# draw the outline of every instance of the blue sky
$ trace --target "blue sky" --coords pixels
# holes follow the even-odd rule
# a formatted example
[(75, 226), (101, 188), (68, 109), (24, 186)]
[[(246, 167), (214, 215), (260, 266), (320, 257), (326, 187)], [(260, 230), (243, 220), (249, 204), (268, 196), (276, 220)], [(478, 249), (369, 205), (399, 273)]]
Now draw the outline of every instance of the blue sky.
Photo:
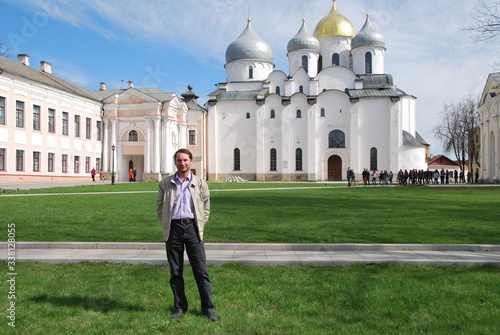
[[(52, 63), (52, 74), (96, 91), (100, 82), (105, 82), (108, 89), (125, 88), (129, 80), (134, 81), (136, 87), (154, 87), (181, 95), (191, 83), (200, 97), (199, 102), (203, 105), (216, 83), (225, 82), (225, 53), (227, 46), (239, 36), (246, 26), (249, 6), (253, 29), (273, 48), (275, 69), (288, 73), (287, 43), (297, 32), (304, 17), (309, 31), (313, 32), (316, 25), (331, 9), (331, 0), (211, 0), (0, 0), (0, 41), (11, 59), (17, 60), (17, 54), (29, 54), (31, 67), (39, 68), (40, 60)], [(386, 40), (385, 72), (393, 76), (395, 84), (406, 93), (417, 97), (417, 131), (430, 143), (432, 154), (443, 154), (440, 143), (433, 137), (433, 128), (438, 123), (443, 104), (460, 101), (469, 96), (479, 96), (483, 90), (488, 74), (500, 70), (491, 66), (500, 59), (498, 41), (478, 44), (471, 42), (472, 33), (464, 30), (470, 23), (480, 0), (457, 1), (453, 0), (425, 1), (403, 0), (337, 0), (337, 10), (352, 22), (358, 32), (363, 27), (366, 12), (370, 13), (370, 20)]]

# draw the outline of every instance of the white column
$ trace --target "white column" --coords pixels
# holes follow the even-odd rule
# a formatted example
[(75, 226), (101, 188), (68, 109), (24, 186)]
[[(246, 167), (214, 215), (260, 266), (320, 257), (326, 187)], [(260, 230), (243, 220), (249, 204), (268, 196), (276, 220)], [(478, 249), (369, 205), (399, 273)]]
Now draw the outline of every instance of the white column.
[(153, 161), (154, 163), (153, 168), (153, 172), (156, 173), (160, 173), (160, 152), (161, 148), (160, 143), (160, 133), (161, 129), (160, 124), (161, 124), (161, 120), (162, 119), (158, 118), (154, 120), (154, 150)]
[(103, 161), (102, 170), (106, 172), (110, 172), (110, 157), (109, 150), (110, 152), (109, 137), (109, 123), (107, 119), (103, 120), (103, 127), (104, 131), (103, 138)]
[(146, 121), (146, 146), (144, 155), (145, 157), (144, 172), (147, 173), (151, 173), (152, 168), (151, 159), (151, 154), (152, 134), (151, 136), (153, 124), (152, 120), (148, 119)]
[(164, 163), (165, 171), (163, 172), (171, 173), (175, 170), (173, 164), (173, 146), (171, 141), (172, 137), (172, 127), (174, 123), (170, 120), (166, 120), (165, 122), (165, 126), (164, 133), (165, 135), (163, 143), (164, 147)]

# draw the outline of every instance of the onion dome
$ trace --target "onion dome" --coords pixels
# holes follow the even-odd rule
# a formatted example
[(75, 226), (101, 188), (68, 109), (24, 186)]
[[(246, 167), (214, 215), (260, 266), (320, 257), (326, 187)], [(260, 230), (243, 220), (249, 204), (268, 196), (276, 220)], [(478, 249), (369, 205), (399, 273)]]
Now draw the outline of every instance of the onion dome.
[(371, 46), (385, 48), (385, 39), (380, 33), (376, 32), (371, 23), (369, 19), (369, 15), (367, 13), (366, 21), (364, 25), (357, 35), (353, 38), (351, 44), (352, 48)]
[(273, 55), (270, 45), (257, 35), (257, 34), (253, 29), (250, 23), (251, 19), (248, 19), (247, 27), (239, 37), (229, 45), (226, 51), (226, 63), (237, 60), (254, 60), (272, 63), (273, 61)]
[(314, 32), (314, 36), (319, 39), (319, 38), (331, 36), (340, 36), (353, 37), (356, 35), (356, 31), (352, 23), (345, 17), (340, 14), (337, 10), (335, 4), (335, 0), (333, 0), (332, 8), (329, 14), (322, 19), (320, 21), (317, 25)]
[(290, 40), (288, 44), (287, 49), (289, 53), (294, 51), (301, 50), (311, 50), (316, 52), (320, 52), (320, 44), (317, 38), (312, 35), (308, 30), (305, 24), (305, 20), (304, 19), (302, 25), (297, 34)]

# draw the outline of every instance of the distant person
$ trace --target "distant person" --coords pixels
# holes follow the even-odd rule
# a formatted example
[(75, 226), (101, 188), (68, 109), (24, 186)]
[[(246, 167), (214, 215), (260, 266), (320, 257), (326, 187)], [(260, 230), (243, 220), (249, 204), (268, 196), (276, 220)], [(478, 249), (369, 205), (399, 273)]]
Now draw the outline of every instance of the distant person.
[(136, 182), (136, 180), (137, 172), (135, 168), (133, 168), (133, 181)]
[(105, 177), (104, 179), (104, 175), (101, 171), (99, 175), (100, 175), (100, 180), (103, 181), (104, 181)]
[(95, 178), (96, 172), (95, 168), (92, 168), (91, 173), (92, 181), (95, 182)]
[(160, 182), (156, 204), (157, 217), (162, 223), (168, 261), (171, 275), (170, 282), (174, 297), (174, 312), (170, 318), (179, 319), (188, 311), (188, 303), (185, 292), (183, 273), (184, 257), (184, 250), (187, 254), (197, 285), (201, 301), (201, 311), (213, 322), (218, 322), (218, 318), (215, 314), (212, 299), (211, 284), (206, 266), (206, 257), (203, 239), (203, 232), (210, 213), (210, 194), (206, 182), (192, 173), (190, 169), (192, 162), (192, 153), (186, 149), (179, 149), (174, 155), (177, 172), (165, 178)]
[(130, 169), (128, 175), (129, 182), (132, 182), (134, 179), (133, 173), (133, 169)]

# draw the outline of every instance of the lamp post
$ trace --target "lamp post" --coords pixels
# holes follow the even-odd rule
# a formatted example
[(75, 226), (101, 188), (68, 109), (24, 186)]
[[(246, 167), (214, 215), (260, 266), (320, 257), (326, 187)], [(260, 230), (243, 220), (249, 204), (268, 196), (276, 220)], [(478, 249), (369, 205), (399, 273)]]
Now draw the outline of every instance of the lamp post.
[(111, 150), (112, 148), (112, 171), (111, 184), (113, 185), (115, 184), (115, 180), (114, 165), (114, 161), (115, 153), (114, 153), (116, 148), (115, 145), (112, 145)]

